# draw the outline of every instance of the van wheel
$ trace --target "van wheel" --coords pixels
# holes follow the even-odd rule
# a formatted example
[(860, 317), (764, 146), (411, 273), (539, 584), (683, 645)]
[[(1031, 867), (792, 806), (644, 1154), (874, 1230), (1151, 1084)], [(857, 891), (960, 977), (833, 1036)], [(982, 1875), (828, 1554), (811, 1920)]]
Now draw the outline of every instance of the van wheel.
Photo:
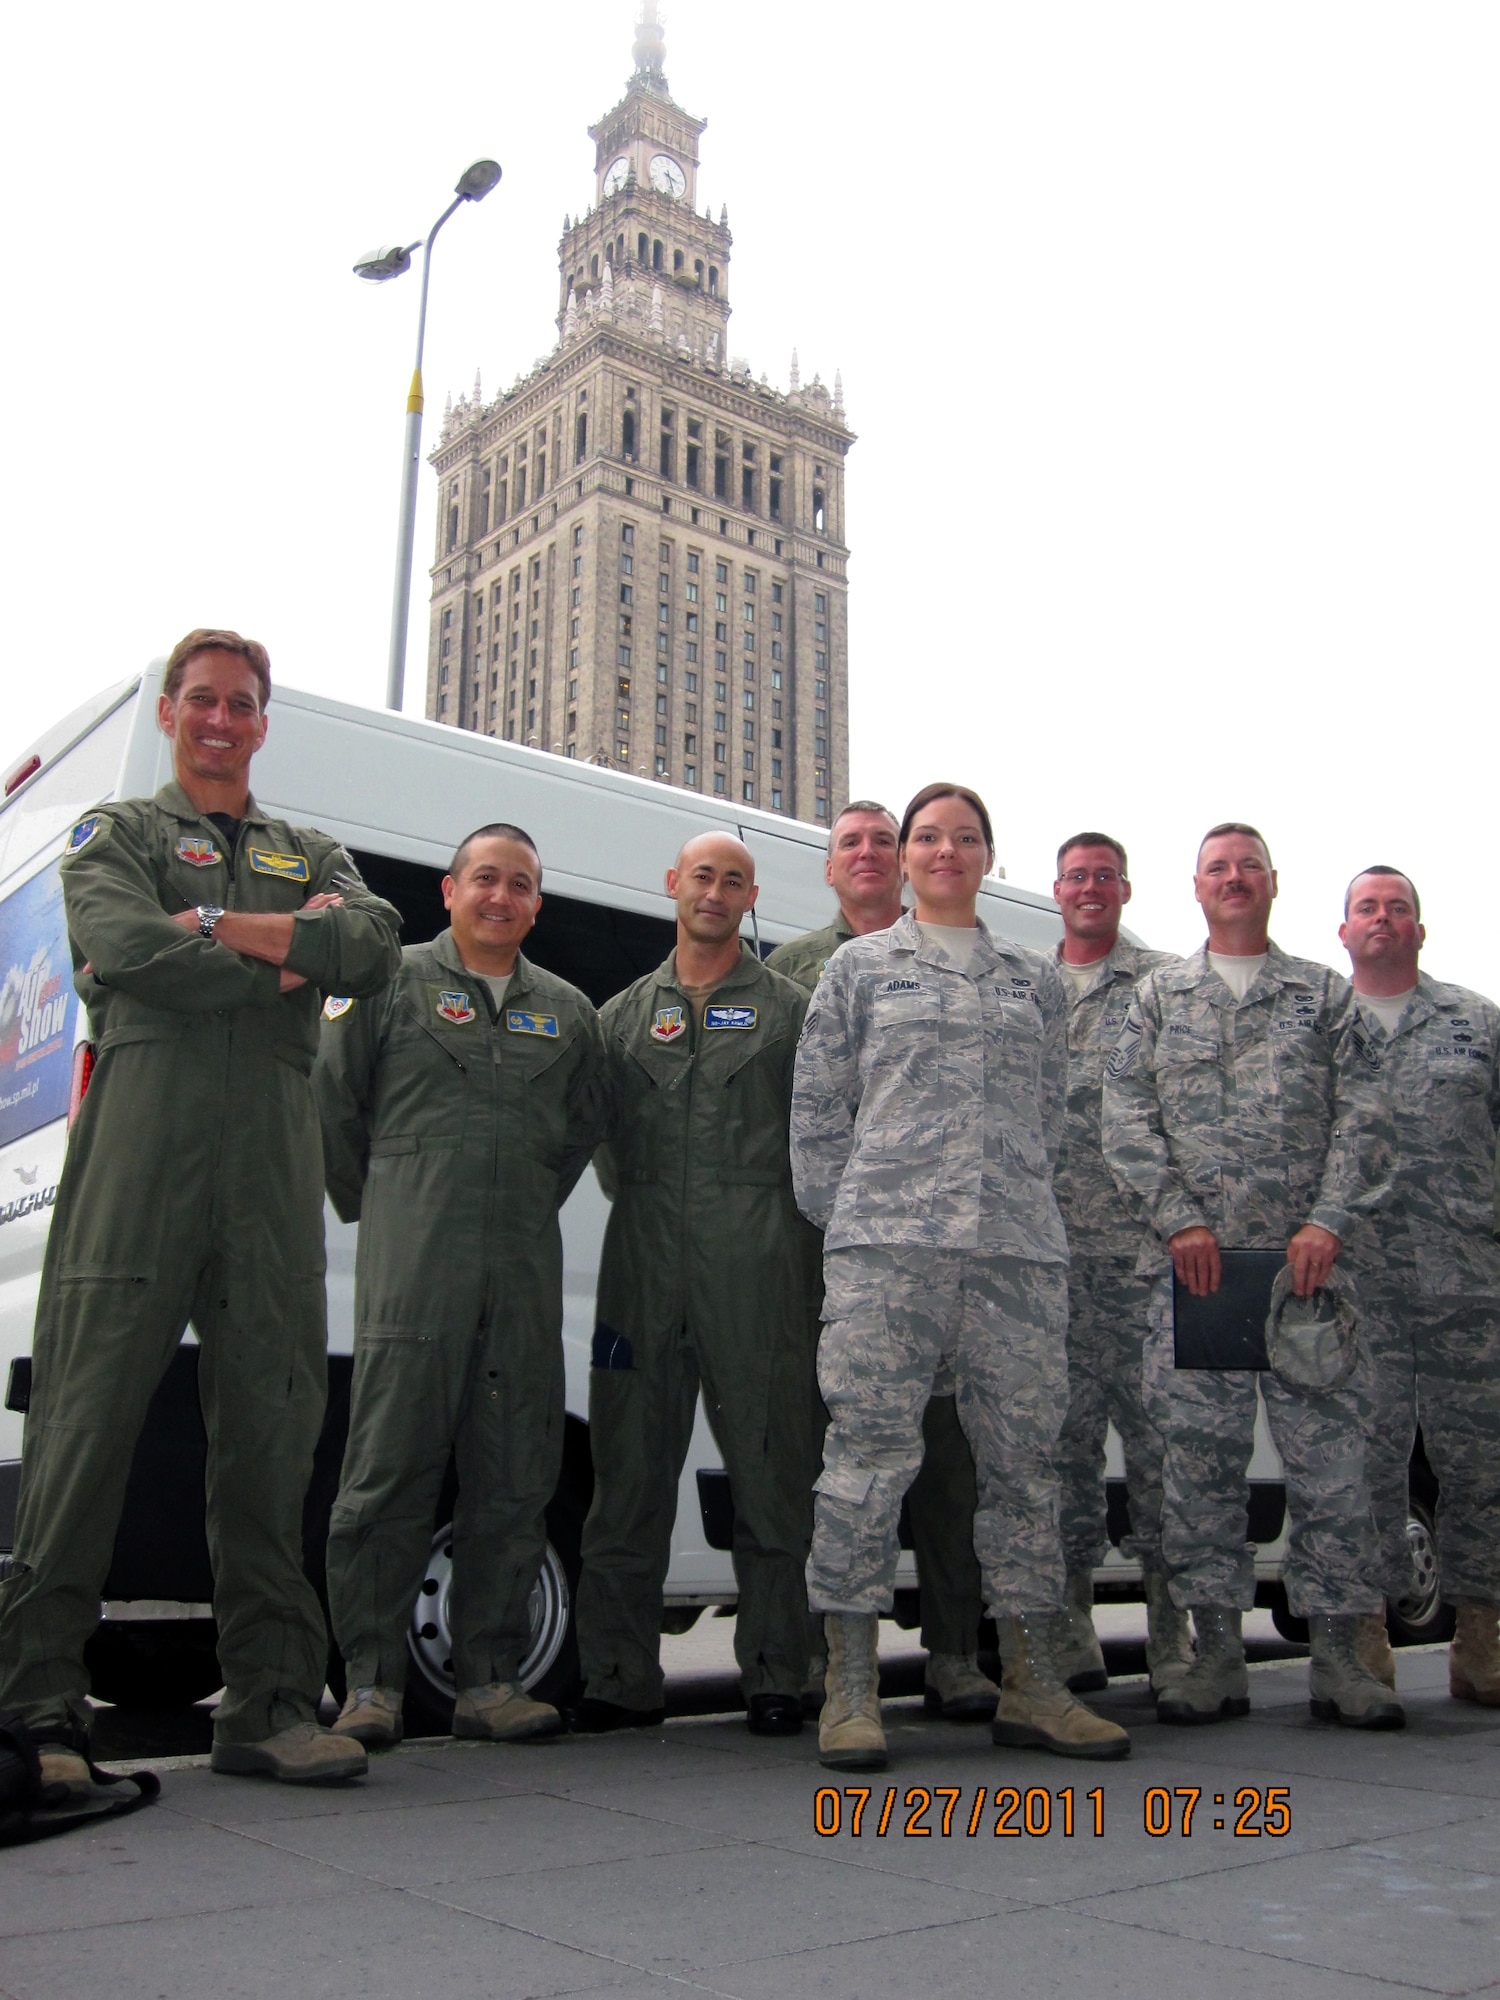
[[(548, 1538), (539, 1575), (529, 1598), (530, 1635), (521, 1670), (522, 1684), (534, 1698), (556, 1704), (575, 1698), (580, 1684), (575, 1618), (584, 1509), (573, 1494), (560, 1488), (547, 1511)], [(413, 1608), (407, 1638), (410, 1667), (404, 1705), (404, 1723), (408, 1735), (448, 1734), (455, 1695), (449, 1608), (452, 1579), (452, 1525), (445, 1525), (433, 1538), (426, 1575)]]
[(1412, 1645), (1444, 1642), (1452, 1638), (1457, 1615), (1453, 1606), (1443, 1604), (1440, 1598), (1435, 1521), (1431, 1508), (1423, 1501), (1411, 1495), (1408, 1506), (1407, 1534), (1412, 1556), (1414, 1579), (1412, 1593), (1388, 1605), (1387, 1630), (1394, 1645)]
[(165, 1714), (193, 1706), (224, 1686), (216, 1652), (216, 1627), (212, 1619), (101, 1623), (84, 1650), (94, 1696), (124, 1709)]

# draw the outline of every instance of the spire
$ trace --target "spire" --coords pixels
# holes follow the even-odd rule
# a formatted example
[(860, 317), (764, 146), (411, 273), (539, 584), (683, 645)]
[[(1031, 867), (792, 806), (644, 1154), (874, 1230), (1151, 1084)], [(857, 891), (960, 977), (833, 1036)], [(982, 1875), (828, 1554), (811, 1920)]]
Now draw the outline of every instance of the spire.
[(836, 368), (833, 393), (833, 411), (835, 416), (842, 420), (845, 414), (844, 403), (844, 396), (841, 371)]
[(650, 308), (649, 327), (653, 335), (660, 336), (664, 331), (663, 297), (660, 282), (653, 282)]
[(727, 205), (722, 203), (720, 217), (720, 228), (727, 230), (728, 226)]
[(451, 389), (447, 393), (446, 397), (444, 415), (445, 423), (452, 416), (453, 408), (453, 401)]
[(632, 51), (636, 74), (648, 88), (666, 96), (667, 86), (664, 72), (665, 50), (664, 35), (655, 0), (643, 0), (642, 7)]
[(578, 316), (575, 291), (570, 282), (563, 322), (563, 339), (565, 344), (570, 343), (576, 338), (578, 327)]
[(794, 394), (800, 390), (800, 371), (798, 353), (794, 347), (791, 357), (789, 376), (789, 391)]
[(480, 368), (477, 365), (474, 381), (473, 402), (476, 412), (482, 403)]
[(604, 264), (599, 305), (600, 318), (612, 320), (614, 313), (614, 290), (612, 264), (607, 258)]

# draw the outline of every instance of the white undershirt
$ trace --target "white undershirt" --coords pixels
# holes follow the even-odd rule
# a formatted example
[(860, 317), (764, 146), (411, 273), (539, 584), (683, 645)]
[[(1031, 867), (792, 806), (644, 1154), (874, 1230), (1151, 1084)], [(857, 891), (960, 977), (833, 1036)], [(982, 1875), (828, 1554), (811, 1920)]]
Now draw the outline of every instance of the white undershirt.
[(918, 929), (927, 940), (939, 946), (960, 969), (967, 970), (972, 962), (980, 934), (977, 926), (955, 927), (936, 925), (918, 920)]
[(1267, 952), (1256, 955), (1226, 955), (1210, 950), (1207, 954), (1209, 964), (1237, 999), (1242, 1000), (1268, 957)]
[(514, 973), (510, 974), (490, 976), (481, 974), (472, 975), (482, 980), (489, 990), (498, 1017), (503, 1008), (506, 994)]
[(1376, 996), (1359, 992), (1357, 998), (1360, 1009), (1379, 1023), (1388, 1037), (1394, 1033), (1413, 995), (1418, 989), (1414, 986), (1399, 994), (1387, 996)]

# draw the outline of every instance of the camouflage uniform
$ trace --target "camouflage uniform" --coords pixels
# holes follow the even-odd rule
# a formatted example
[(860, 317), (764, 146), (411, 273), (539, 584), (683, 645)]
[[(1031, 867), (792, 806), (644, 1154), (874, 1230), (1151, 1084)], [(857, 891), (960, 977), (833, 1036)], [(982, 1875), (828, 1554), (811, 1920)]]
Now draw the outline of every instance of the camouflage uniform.
[(1053, 1453), (1066, 1402), (1066, 1240), (1050, 1181), (1064, 1117), (1066, 995), (1052, 963), (981, 928), (971, 964), (962, 969), (906, 915), (892, 929), (848, 942), (829, 963), (809, 1011), (799, 1050), (792, 1113), (792, 1168), (799, 1206), (825, 1233), (825, 1330), (819, 1350), (819, 1384), (829, 1412), (807, 1584), (814, 1610), (868, 1612), (891, 1606), (900, 1503), (921, 1459), (921, 1416), (935, 1376), (946, 1363), (956, 1375), (958, 1414), (977, 1461), (979, 1492), (974, 1534), (989, 1610), (998, 1617), (1061, 1606), (1064, 1586)]
[(1357, 1207), (1368, 1205), (1372, 1139), (1381, 1117), (1371, 1082), (1336, 1059), (1354, 1018), (1351, 988), (1328, 968), (1288, 956), (1273, 944), (1247, 995), (1238, 1001), (1209, 965), (1205, 946), (1183, 963), (1155, 970), (1142, 981), (1105, 1074), (1102, 1129), (1104, 1158), (1123, 1189), (1139, 1201), (1160, 1242), (1144, 1247), (1138, 1269), (1155, 1275), (1145, 1361), (1145, 1403), (1165, 1438), (1163, 1548), (1177, 1604), (1248, 1608), (1254, 1597), (1253, 1545), (1246, 1541), (1246, 1473), (1253, 1446), (1257, 1378), (1285, 1473), (1290, 1529), (1286, 1582), (1291, 1610), (1301, 1616), (1365, 1614), (1378, 1610), (1377, 1552), (1364, 1466), (1373, 1370), (1364, 1351), (1349, 1383), (1327, 1396), (1291, 1392), (1271, 1373), (1174, 1369), (1172, 1343), (1172, 1282), (1166, 1242), (1184, 1228), (1208, 1226), (1223, 1248), (1281, 1248), (1309, 1220), (1348, 1240)]
[(1423, 976), (1393, 1036), (1363, 1010), (1342, 1059), (1352, 1069), (1374, 1071), (1394, 1132), (1396, 1155), (1389, 1198), (1349, 1244), (1367, 1339), (1376, 1367), (1377, 1417), (1367, 1457), (1387, 1594), (1398, 1599), (1411, 1593), (1413, 1580), (1406, 1529), (1408, 1465), (1418, 1420), (1427, 1456), (1439, 1481), (1439, 1549), (1444, 1599), (1500, 1603), (1500, 1248), (1493, 1236), (1492, 1176), (1500, 1114), (1500, 1008), (1476, 993)]
[[(973, 1456), (958, 1417), (952, 1378), (947, 1370), (934, 1385), (921, 1418), (924, 1446), (920, 1468), (905, 1498), (919, 1577), (923, 1644), (930, 1653), (967, 1655), (973, 1651), (982, 1611), (981, 1577), (973, 1545), (973, 1519), (978, 1496)], [(841, 909), (833, 924), (779, 946), (767, 959), (767, 965), (813, 993), (831, 954), (855, 935)], [(822, 1647), (821, 1620), (812, 1647), (815, 1653)]]
[(1162, 1440), (1143, 1403), (1142, 1362), (1151, 1279), (1137, 1270), (1144, 1233), (1137, 1203), (1123, 1195), (1103, 1160), (1100, 1129), (1103, 1070), (1126, 1018), (1136, 982), (1152, 969), (1178, 963), (1172, 955), (1148, 950), (1120, 938), (1082, 987), (1063, 974), (1069, 1000), (1067, 1118), (1054, 1184), (1071, 1251), (1068, 1279), (1069, 1406), (1058, 1441), (1057, 1464), (1062, 1487), (1061, 1532), (1069, 1573), (1089, 1572), (1108, 1550), (1105, 1522), (1104, 1453), (1107, 1423), (1112, 1417), (1124, 1447), (1131, 1530), (1121, 1543), (1122, 1553), (1151, 1570), (1162, 1567), (1160, 1544)]

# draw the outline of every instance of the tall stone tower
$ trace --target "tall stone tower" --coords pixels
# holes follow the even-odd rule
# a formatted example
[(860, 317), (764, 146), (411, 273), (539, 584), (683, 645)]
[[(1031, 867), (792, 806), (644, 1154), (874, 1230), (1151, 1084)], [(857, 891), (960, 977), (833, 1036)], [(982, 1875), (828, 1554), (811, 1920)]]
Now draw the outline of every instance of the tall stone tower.
[(670, 98), (654, 0), (645, 0), (625, 97), (594, 126), (596, 199), (561, 235), (556, 348), (488, 404), (479, 386), (448, 409), (432, 461), (440, 483), (426, 706), (430, 718), (808, 820), (826, 820), (848, 794), (847, 549), (844, 539), (844, 458), (852, 442), (839, 385), (801, 384), (795, 352), (785, 393), (729, 353), (731, 230), (697, 206), (698, 143), (705, 127)]

